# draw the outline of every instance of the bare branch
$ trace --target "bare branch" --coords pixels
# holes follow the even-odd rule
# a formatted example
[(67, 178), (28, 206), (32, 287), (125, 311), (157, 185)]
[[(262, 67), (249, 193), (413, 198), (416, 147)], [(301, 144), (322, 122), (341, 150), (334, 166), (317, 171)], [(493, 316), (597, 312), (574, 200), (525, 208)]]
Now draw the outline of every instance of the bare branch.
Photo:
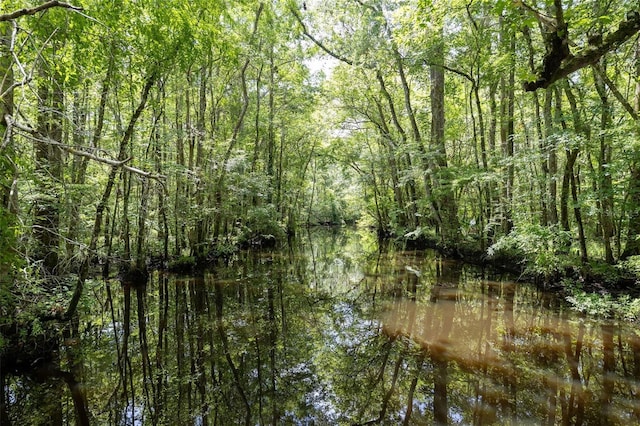
[(82, 11), (83, 8), (66, 3), (56, 0), (52, 0), (32, 8), (26, 8), (20, 9), (11, 13), (4, 14), (0, 15), (0, 22), (13, 20), (23, 16), (33, 15), (37, 13), (51, 8), (58, 7), (69, 9), (75, 11)]
[(19, 87), (25, 86), (31, 82), (31, 78), (21, 81), (17, 81), (11, 84), (4, 92), (0, 93), (0, 98), (3, 98), (13, 91), (15, 89)]
[(349, 65), (354, 65), (354, 61), (350, 59), (343, 56), (324, 45), (321, 41), (317, 39), (309, 32), (300, 15), (298, 11), (296, 11), (293, 7), (289, 9), (293, 15), (300, 25), (302, 29), (304, 35), (312, 41), (312, 42), (326, 53), (336, 59)]
[(13, 128), (28, 134), (34, 139), (59, 148), (73, 155), (80, 156), (115, 167), (119, 167), (123, 169), (146, 178), (152, 179), (160, 181), (166, 177), (162, 175), (156, 175), (125, 164), (132, 159), (114, 160), (97, 156), (89, 152), (76, 149), (68, 145), (56, 141), (41, 134), (33, 128), (17, 122), (9, 115), (5, 115), (5, 120), (7, 124), (8, 132)]
[(640, 117), (631, 105), (625, 98), (612, 80), (608, 77), (606, 73), (599, 64), (594, 64), (592, 67), (595, 71), (602, 79), (612, 92), (614, 96), (623, 107), (636, 122), (640, 122)]
[[(562, 8), (560, 7), (556, 12), (556, 19), (546, 14), (535, 9), (523, 1), (519, 0), (514, 0), (514, 5), (519, 7), (533, 14), (542, 26), (546, 28), (550, 31), (554, 31), (558, 28), (558, 24), (562, 19)], [(554, 3), (558, 1), (554, 0)], [(560, 21), (557, 19), (560, 18)]]

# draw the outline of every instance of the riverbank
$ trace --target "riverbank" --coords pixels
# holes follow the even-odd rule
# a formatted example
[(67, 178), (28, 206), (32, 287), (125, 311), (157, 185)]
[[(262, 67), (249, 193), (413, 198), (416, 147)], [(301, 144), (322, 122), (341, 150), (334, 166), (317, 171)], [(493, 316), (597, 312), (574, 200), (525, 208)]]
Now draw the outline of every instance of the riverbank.
[(577, 255), (559, 251), (538, 241), (533, 244), (513, 244), (518, 241), (518, 236), (510, 237), (483, 250), (472, 242), (461, 243), (456, 246), (444, 245), (438, 240), (424, 236), (416, 238), (404, 236), (395, 240), (397, 244), (414, 250), (431, 249), (438, 251), (443, 256), (483, 267), (495, 268), (513, 275), (517, 281), (532, 283), (544, 290), (552, 292), (568, 302), (576, 310), (587, 314), (608, 317), (621, 317), (635, 322), (640, 320), (640, 256), (635, 256), (611, 265), (599, 259), (593, 259), (587, 262), (582, 261)]

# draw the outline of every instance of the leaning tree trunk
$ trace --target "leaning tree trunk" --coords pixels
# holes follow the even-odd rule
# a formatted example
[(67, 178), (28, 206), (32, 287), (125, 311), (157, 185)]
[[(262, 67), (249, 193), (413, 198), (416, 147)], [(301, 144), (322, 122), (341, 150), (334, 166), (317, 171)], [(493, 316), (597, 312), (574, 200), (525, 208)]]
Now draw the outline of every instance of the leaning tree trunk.
[[(103, 216), (119, 171), (119, 166), (113, 166), (110, 173), (101, 199), (96, 209), (96, 216), (87, 255), (83, 258), (72, 298), (64, 315), (65, 318), (71, 318), (74, 314), (83, 292), (84, 283), (88, 276), (90, 261), (96, 251), (98, 240), (102, 227)], [(132, 115), (126, 130), (120, 142), (120, 147), (118, 156), (118, 160), (121, 162), (125, 160), (136, 123), (146, 106), (149, 93), (159, 77), (158, 71), (154, 70), (147, 78), (141, 94), (141, 99), (136, 109)]]
[(380, 102), (376, 99), (376, 104), (378, 112), (379, 121), (374, 122), (379, 131), (381, 144), (387, 153), (387, 160), (390, 172), (390, 176), (392, 181), (395, 203), (399, 212), (398, 223), (400, 227), (406, 227), (409, 223), (409, 213), (406, 209), (398, 171), (398, 165), (396, 159), (396, 155), (397, 147), (393, 140), (390, 130), (387, 125), (387, 120), (385, 116), (383, 108)]
[[(409, 209), (407, 211), (404, 206), (402, 188), (400, 185), (394, 188), (396, 201), (400, 210), (401, 208), (404, 216), (406, 216), (406, 223), (417, 226), (416, 220), (417, 216), (417, 201), (415, 197), (415, 183), (412, 177), (409, 175), (407, 184)], [(399, 119), (393, 100), (390, 93), (387, 89), (386, 84), (381, 72), (378, 70), (376, 74), (382, 96), (386, 100), (391, 120), (396, 130), (400, 136), (402, 146), (406, 146), (407, 142), (407, 135)], [(385, 138), (389, 140), (388, 146), (391, 142), (390, 130), (385, 122), (384, 111), (381, 103), (378, 103), (378, 109), (382, 131), (389, 135)], [(395, 160), (395, 149), (389, 147), (390, 160), (393, 164), (393, 168), (397, 168)], [(409, 159), (405, 165), (405, 170), (410, 170), (412, 166)], [(429, 191), (426, 195), (430, 198)]]
[[(95, 128), (91, 140), (91, 148), (96, 149), (99, 147), (103, 129), (107, 100), (111, 87), (114, 69), (115, 69), (115, 56), (111, 55), (105, 77), (102, 83), (100, 93), (100, 97), (95, 124)], [(80, 222), (80, 208), (83, 198), (82, 193), (79, 192), (72, 200), (71, 212), (69, 220), (69, 233), (67, 247), (67, 255), (70, 259), (75, 253), (77, 244), (75, 241), (78, 237), (78, 227), (74, 225)], [(86, 129), (88, 114), (84, 98), (88, 96), (88, 86), (83, 91), (83, 102), (76, 104), (76, 108), (74, 112), (74, 125), (76, 128), (73, 139), (77, 149), (81, 149), (84, 143), (84, 139), (83, 135)], [(89, 159), (88, 157), (77, 157), (74, 161), (74, 169), (72, 173), (72, 184), (80, 186), (85, 184), (86, 175)]]

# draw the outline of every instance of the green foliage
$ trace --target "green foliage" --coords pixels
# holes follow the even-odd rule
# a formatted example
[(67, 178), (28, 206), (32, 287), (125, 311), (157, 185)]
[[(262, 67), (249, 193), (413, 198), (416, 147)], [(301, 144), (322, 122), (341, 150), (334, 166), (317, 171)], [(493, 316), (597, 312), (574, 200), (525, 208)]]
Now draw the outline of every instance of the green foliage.
[(7, 209), (0, 205), (0, 264), (5, 266), (0, 267), (0, 271), (7, 272), (12, 266), (17, 259), (15, 248), (16, 246), (16, 220), (15, 215), (7, 211)]
[(571, 305), (572, 309), (597, 318), (616, 318), (628, 321), (640, 321), (640, 298), (634, 298), (628, 295), (614, 296), (608, 293), (604, 294), (589, 292), (582, 289), (581, 286), (570, 280), (565, 280), (564, 287), (571, 293), (565, 298)]
[(246, 217), (243, 222), (238, 240), (242, 244), (261, 244), (270, 241), (282, 241), (285, 237), (285, 232), (283, 224), (278, 221), (278, 212), (273, 204), (267, 205), (253, 208), (248, 212)]
[(237, 240), (232, 238), (232, 239), (218, 241), (213, 248), (212, 256), (217, 259), (229, 259), (233, 257), (237, 253), (239, 249), (239, 244)]
[(193, 256), (181, 256), (177, 258), (170, 261), (168, 265), (168, 270), (174, 272), (187, 272), (191, 270), (196, 264), (196, 258)]
[(4, 207), (0, 206), (0, 332), (4, 326), (11, 322), (15, 305), (15, 298), (12, 292), (15, 276), (15, 270), (19, 266), (17, 253), (15, 249), (16, 245), (16, 237), (15, 216), (7, 211)]
[[(609, 211), (616, 224), (613, 240), (626, 236), (629, 216), (637, 207), (629, 191), (630, 168), (638, 161), (637, 125), (612, 96), (606, 106), (594, 88), (594, 74), (586, 69), (571, 75), (568, 82), (585, 129), (579, 129), (562, 82), (535, 97), (516, 89), (510, 106), (510, 91), (535, 75), (547, 50), (537, 17), (511, 1), (423, 1), (309, 2), (299, 11), (306, 30), (346, 61), (326, 60), (323, 50), (308, 40), (290, 12), (302, 2), (152, 0), (143, 2), (82, 0), (83, 14), (56, 8), (35, 16), (20, 18), (12, 65), (15, 76), (15, 115), (21, 123), (36, 128), (43, 109), (38, 100), (38, 88), (45, 83), (62, 91), (65, 102), (51, 115), (62, 119), (62, 142), (112, 161), (119, 156), (119, 144), (135, 111), (141, 113), (121, 154), (129, 166), (164, 176), (143, 192), (143, 177), (119, 170), (104, 208), (97, 252), (87, 253), (98, 205), (112, 167), (90, 160), (81, 184), (77, 180), (80, 158), (68, 153), (60, 157), (61, 179), (53, 181), (34, 173), (33, 140), (18, 131), (0, 154), (1, 186), (6, 188), (15, 175), (20, 179), (19, 213), (15, 216), (0, 209), (0, 316), (11, 316), (13, 305), (33, 303), (34, 311), (54, 312), (64, 306), (68, 281), (49, 306), (46, 302), (45, 281), (36, 265), (20, 265), (19, 260), (33, 254), (29, 245), (36, 201), (49, 201), (61, 220), (51, 226), (61, 242), (50, 250), (75, 257), (61, 260), (64, 266), (78, 264), (82, 256), (132, 256), (138, 244), (144, 254), (179, 253), (215, 251), (219, 256), (232, 256), (238, 248), (285, 239), (285, 225), (296, 223), (355, 223), (375, 226), (384, 234), (418, 239), (435, 237), (436, 222), (441, 231), (459, 220), (490, 226), (476, 234), (481, 243), (498, 238), (488, 253), (525, 260), (527, 271), (552, 278), (575, 263), (572, 241), (577, 228), (572, 209), (581, 209), (590, 257), (598, 257), (603, 253), (602, 216)], [(621, 21), (630, 1), (594, 6), (581, 1), (564, 4), (574, 55), (586, 44), (586, 34), (599, 29), (606, 33)], [(432, 139), (431, 68), (434, 59), (445, 64), (445, 144), (437, 147)], [(559, 210), (567, 152), (579, 150), (573, 170), (578, 193), (575, 207), (570, 196), (564, 200), (571, 232), (535, 224), (552, 222), (547, 208)], [(637, 79), (629, 45), (622, 45), (602, 62), (604, 71), (623, 95), (631, 98), (627, 85)], [(592, 265), (594, 273), (615, 278), (626, 274), (640, 275), (640, 261), (630, 259), (620, 265), (620, 276)], [(146, 104), (139, 104), (140, 90), (151, 74), (157, 77)], [(2, 3), (3, 14), (35, 3), (18, 0)], [(102, 99), (107, 103), (101, 135), (95, 134)], [(615, 121), (600, 129), (603, 107), (610, 108)], [(446, 217), (448, 205), (438, 205), (442, 199), (456, 205), (458, 217)], [(187, 257), (174, 260), (172, 267), (186, 267), (195, 260)], [(507, 220), (516, 227), (509, 235), (497, 237)], [(312, 77), (309, 65), (316, 62), (329, 65)], [(17, 270), (24, 273), (18, 291), (12, 281)], [(507, 139), (515, 144), (513, 156), (506, 152)], [(512, 117), (514, 135), (504, 134)], [(134, 241), (139, 230), (142, 241)]]
[(626, 259), (620, 262), (617, 266), (623, 273), (627, 273), (632, 275), (637, 281), (640, 281), (640, 256), (631, 256)]
[(558, 226), (546, 227), (534, 224), (523, 224), (515, 227), (509, 235), (500, 237), (498, 241), (488, 248), (488, 256), (501, 256), (514, 257), (523, 260), (526, 272), (536, 275), (542, 275), (546, 278), (550, 278), (563, 271), (566, 266), (572, 264), (565, 253), (560, 251), (570, 246), (571, 234), (562, 230)]

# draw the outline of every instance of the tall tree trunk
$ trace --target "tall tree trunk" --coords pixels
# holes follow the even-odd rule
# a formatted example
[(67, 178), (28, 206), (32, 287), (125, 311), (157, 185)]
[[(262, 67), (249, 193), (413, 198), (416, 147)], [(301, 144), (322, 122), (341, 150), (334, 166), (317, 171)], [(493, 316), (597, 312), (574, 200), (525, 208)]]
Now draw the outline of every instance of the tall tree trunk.
[[(266, 163), (266, 173), (272, 188), (277, 186), (280, 183), (275, 181), (276, 176), (274, 172), (276, 159), (275, 158), (276, 153), (275, 114), (275, 92), (276, 88), (275, 81), (276, 72), (277, 68), (274, 62), (274, 54), (273, 47), (272, 45), (269, 54), (269, 77), (268, 112), (267, 146), (266, 151), (267, 162)], [(269, 203), (273, 202), (273, 191), (269, 191), (267, 200)]]
[[(546, 227), (549, 222), (547, 203), (547, 185), (549, 177), (549, 172), (548, 163), (544, 154), (545, 150), (545, 143), (542, 128), (542, 121), (540, 99), (537, 91), (532, 91), (532, 97), (534, 105), (536, 133), (541, 160), (540, 165), (542, 175), (539, 180), (540, 206), (540, 224)], [(523, 30), (527, 44), (529, 55), (528, 61), (529, 63), (529, 68), (531, 72), (536, 72), (536, 67), (534, 63), (534, 51), (532, 41), (530, 35), (529, 28), (525, 26)]]
[[(430, 145), (435, 154), (435, 168), (437, 172), (434, 178), (435, 185), (442, 194), (438, 201), (438, 209), (441, 217), (442, 229), (442, 244), (455, 246), (459, 242), (460, 236), (460, 228), (457, 213), (457, 204), (454, 192), (451, 186), (451, 178), (448, 168), (445, 140), (445, 77), (443, 65), (444, 61), (444, 47), (442, 39), (442, 28), (440, 28), (438, 36), (440, 40), (435, 51), (435, 65), (430, 65), (431, 89), (431, 138)], [(418, 140), (419, 147), (423, 144)]]
[(227, 220), (223, 211), (223, 196), (227, 170), (227, 165), (232, 153), (236, 146), (244, 121), (249, 105), (249, 98), (247, 90), (246, 77), (246, 73), (250, 60), (247, 59), (240, 73), (240, 79), (242, 98), (242, 106), (234, 127), (233, 132), (226, 151), (221, 161), (222, 165), (215, 183), (214, 196), (214, 202), (217, 210), (215, 214), (213, 232), (213, 239), (216, 240), (221, 236), (221, 227), (224, 220)]
[(552, 111), (553, 103), (553, 89), (548, 88), (545, 92), (545, 97), (544, 101), (543, 114), (545, 126), (545, 142), (543, 152), (546, 156), (547, 170), (548, 193), (546, 196), (548, 199), (548, 224), (553, 225), (558, 223), (557, 198), (557, 185), (556, 181), (557, 169), (557, 155), (556, 142), (554, 137), (555, 129), (554, 120)]
[[(112, 53), (110, 57), (107, 71), (101, 86), (100, 97), (95, 125), (90, 146), (93, 150), (99, 147), (103, 129), (106, 106), (109, 93), (111, 89), (112, 82), (115, 65), (115, 57)], [(73, 141), (77, 149), (81, 149), (85, 141), (84, 137), (88, 112), (86, 102), (89, 88), (86, 85), (83, 90), (83, 99), (75, 103), (74, 112), (74, 136)], [(77, 197), (72, 200), (71, 212), (69, 222), (69, 231), (67, 249), (67, 255), (69, 258), (73, 256), (77, 245), (75, 241), (78, 236), (79, 229), (76, 225), (80, 220), (80, 211), (79, 207), (83, 202), (82, 192)], [(76, 185), (85, 185), (86, 173), (89, 161), (88, 157), (76, 157), (74, 160), (74, 170), (72, 174), (72, 183)]]
[[(391, 120), (400, 137), (402, 145), (406, 146), (408, 137), (404, 128), (401, 123), (397, 113), (396, 108), (381, 71), (377, 70), (376, 75), (382, 96), (386, 100)], [(417, 225), (415, 221), (417, 217), (417, 204), (414, 178), (409, 178), (407, 185), (409, 205), (406, 209), (403, 204), (398, 204), (399, 208), (406, 212), (407, 223), (413, 226)], [(385, 121), (382, 105), (378, 102), (378, 108), (382, 131), (388, 134), (388, 145), (392, 143), (391, 138), (390, 131)], [(396, 200), (400, 203), (403, 198), (401, 187), (394, 188)], [(433, 207), (433, 201), (429, 191), (427, 193), (434, 215), (436, 211)], [(406, 167), (409, 171), (411, 167), (410, 158), (406, 155), (407, 161)], [(394, 158), (389, 160), (395, 164), (395, 152), (391, 152), (388, 154)], [(390, 145), (387, 149), (395, 151)]]
[(141, 182), (142, 187), (140, 195), (140, 204), (138, 212), (138, 218), (136, 242), (136, 250), (135, 265), (138, 271), (146, 271), (146, 266), (145, 262), (146, 256), (145, 244), (146, 238), (146, 223), (148, 214), (149, 188), (150, 182), (146, 179)]
[[(12, 22), (0, 22), (0, 155), (11, 151), (12, 136), (5, 120), (5, 116), (13, 116), (14, 104), (13, 86), (14, 82), (12, 53), (15, 34)], [(14, 202), (15, 198), (15, 184), (14, 186), (15, 167), (7, 161), (4, 160), (0, 162), (0, 199), (1, 203), (0, 207), (4, 209), (8, 214), (17, 212), (17, 203)], [(10, 153), (7, 158), (12, 159)]]
[[(511, 64), (509, 68), (507, 79), (503, 77), (501, 81), (501, 130), (500, 134), (501, 138), (502, 153), (507, 165), (503, 179), (504, 180), (502, 194), (502, 227), (504, 234), (509, 234), (513, 227), (512, 211), (514, 178), (515, 171), (513, 163), (515, 129), (514, 131), (515, 81), (515, 64)], [(503, 45), (514, 62), (515, 59), (515, 36), (503, 27), (501, 36)]]
[[(162, 227), (159, 233), (159, 237), (163, 244), (163, 258), (166, 262), (169, 257), (169, 240), (170, 234), (165, 197), (167, 194), (166, 188), (162, 185), (157, 185), (158, 199), (157, 198), (158, 205), (157, 207)], [(154, 132), (154, 152), (155, 172), (161, 176), (163, 169), (163, 164), (167, 161), (161, 148), (162, 138), (160, 126), (156, 124)], [(166, 104), (166, 96), (164, 88), (164, 83), (161, 83), (159, 89), (160, 89), (159, 110), (156, 114), (156, 122), (162, 122), (162, 128), (167, 129)]]
[[(607, 132), (611, 123), (611, 109), (604, 81), (601, 75), (594, 70), (594, 76), (595, 86), (601, 101), (601, 106), (600, 125), (601, 135), (599, 136), (600, 146), (598, 157), (598, 189), (601, 206), (600, 217), (600, 221), (602, 229), (602, 234), (605, 250), (605, 258), (608, 263), (614, 263), (614, 258), (611, 243), (611, 239), (614, 235), (613, 210), (613, 187), (611, 174), (608, 168), (610, 167), (612, 149)], [(606, 67), (602, 66), (603, 72), (606, 72)]]
[[(574, 165), (578, 156), (580, 151), (580, 146), (565, 149), (567, 158), (565, 168), (570, 177), (571, 192), (572, 196), (574, 215), (578, 229), (579, 243), (580, 247), (581, 259), (584, 263), (588, 263), (588, 255), (584, 228), (581, 209), (578, 198), (578, 192), (576, 174), (574, 171)], [(576, 99), (567, 81), (565, 81), (564, 86), (565, 92), (571, 108), (575, 130), (578, 135), (582, 135), (586, 140), (590, 140), (590, 129), (585, 124), (581, 116), (578, 108)]]
[[(245, 117), (250, 103), (247, 86), (247, 70), (251, 62), (252, 57), (247, 57), (239, 71), (240, 92), (242, 99), (241, 108), (234, 125), (231, 137), (221, 163), (220, 171), (215, 182), (213, 201), (217, 210), (215, 214), (213, 228), (213, 239), (216, 240), (220, 237), (222, 221), (225, 220), (222, 203), (228, 163), (232, 153), (235, 148), (239, 138), (241, 130), (244, 124)], [(261, 2), (256, 10), (251, 38), (254, 38), (258, 30), (259, 23), (265, 4)]]
[[(83, 193), (79, 190), (79, 186), (85, 184), (86, 168), (89, 159), (86, 157), (75, 156), (71, 166), (71, 184), (75, 186), (72, 190), (67, 201), (68, 207), (68, 223), (67, 221), (68, 232), (66, 242), (66, 254), (67, 258), (71, 258), (74, 254), (76, 250), (79, 227), (77, 225), (80, 220), (80, 207), (82, 204)], [(81, 150), (85, 143), (85, 139), (87, 116), (87, 104), (88, 88), (86, 85), (82, 89), (74, 91), (73, 112), (73, 126), (72, 142), (75, 149)]]
[[(630, 168), (630, 177), (628, 186), (629, 202), (629, 211), (627, 231), (627, 238), (624, 250), (621, 257), (626, 258), (630, 256), (636, 256), (640, 255), (640, 148), (636, 146), (633, 151), (633, 159)], [(640, 40), (638, 40), (636, 45), (635, 54), (635, 74), (636, 78), (635, 97), (633, 109), (635, 116), (636, 126), (640, 125), (640, 120), (638, 120), (638, 113), (640, 113)]]
[[(60, 148), (44, 141), (36, 140), (34, 147), (35, 151), (35, 169), (36, 179), (39, 187), (34, 209), (34, 219), (33, 232), (36, 242), (34, 253), (35, 260), (41, 260), (45, 271), (50, 274), (54, 273), (58, 264), (60, 210), (60, 196), (62, 180), (63, 166), (62, 152)], [(63, 76), (51, 65), (42, 60), (39, 66), (39, 73), (40, 79), (38, 89), (39, 104), (38, 121), (38, 132), (49, 139), (62, 143), (63, 132), (61, 118), (64, 114), (64, 107)], [(54, 42), (53, 55), (55, 60), (57, 43)]]
[[(567, 152), (567, 161), (565, 165), (565, 169), (563, 175), (560, 198), (560, 222), (563, 230), (568, 232), (570, 230), (568, 202), (569, 197), (571, 176), (573, 173), (573, 167), (576, 160), (578, 151), (574, 152)], [(563, 131), (567, 131), (567, 125), (563, 115), (562, 106), (562, 93), (560, 88), (556, 85), (552, 89), (555, 96), (555, 105), (554, 109), (555, 121), (559, 123)]]
[[(205, 178), (204, 142), (206, 129), (205, 126), (205, 117), (207, 109), (207, 88), (209, 72), (209, 65), (203, 65), (200, 71), (198, 114), (197, 118), (195, 139), (196, 145), (195, 172), (198, 178), (195, 184), (195, 201), (196, 205), (200, 206), (204, 205), (205, 195)], [(207, 239), (208, 221), (208, 217), (201, 211), (196, 219), (195, 240), (195, 253), (197, 257), (202, 258), (205, 256), (207, 247), (205, 243)]]
[[(497, 137), (497, 122), (499, 114), (497, 104), (497, 100), (498, 78), (493, 82), (489, 85), (489, 100), (490, 116), (487, 143), (488, 141), (488, 151), (489, 165), (495, 165)], [(493, 224), (497, 222), (495, 217), (499, 212), (499, 196), (497, 193), (496, 184), (490, 183), (490, 190), (487, 199), (489, 213), (487, 217), (487, 244), (490, 245), (494, 242), (496, 231), (496, 226)]]
[(176, 162), (179, 167), (175, 175), (176, 187), (174, 199), (174, 216), (173, 220), (174, 224), (174, 233), (175, 243), (174, 254), (179, 255), (186, 246), (186, 219), (183, 214), (186, 210), (186, 199), (187, 185), (185, 181), (185, 170), (186, 166), (184, 150), (184, 130), (181, 118), (182, 104), (182, 96), (178, 95), (176, 98), (175, 112), (176, 140)]
[[(17, 172), (14, 164), (11, 144), (12, 137), (4, 117), (13, 115), (13, 107), (14, 103), (13, 96), (12, 44), (14, 39), (14, 28), (11, 22), (0, 22), (0, 251), (7, 252), (15, 243), (13, 233), (9, 231), (16, 218), (17, 208)], [(10, 285), (11, 281), (9, 275), (11, 268), (10, 261), (4, 256), (0, 256), (0, 291), (4, 290), (5, 285)], [(0, 423), (2, 422), (3, 410), (0, 409)], [(5, 401), (3, 396), (0, 402)]]
[[(132, 175), (123, 170), (121, 173), (121, 177), (120, 181), (123, 189), (121, 190), (123, 202), (122, 209), (122, 216), (120, 238), (122, 239), (123, 249), (122, 260), (126, 263), (132, 260), (131, 239), (131, 226), (129, 218), (130, 217), (129, 213), (130, 197), (132, 186)], [(114, 213), (114, 223), (116, 223), (116, 216)], [(109, 252), (112, 247), (108, 247)], [(128, 265), (124, 265), (123, 266), (128, 267)]]
[(396, 159), (396, 147), (387, 124), (383, 108), (380, 102), (376, 98), (376, 104), (378, 112), (379, 120), (373, 122), (379, 130), (381, 144), (385, 150), (394, 192), (394, 198), (397, 208), (401, 212), (397, 222), (401, 227), (405, 227), (409, 225), (409, 213), (406, 209), (400, 183), (398, 172), (398, 167)]

